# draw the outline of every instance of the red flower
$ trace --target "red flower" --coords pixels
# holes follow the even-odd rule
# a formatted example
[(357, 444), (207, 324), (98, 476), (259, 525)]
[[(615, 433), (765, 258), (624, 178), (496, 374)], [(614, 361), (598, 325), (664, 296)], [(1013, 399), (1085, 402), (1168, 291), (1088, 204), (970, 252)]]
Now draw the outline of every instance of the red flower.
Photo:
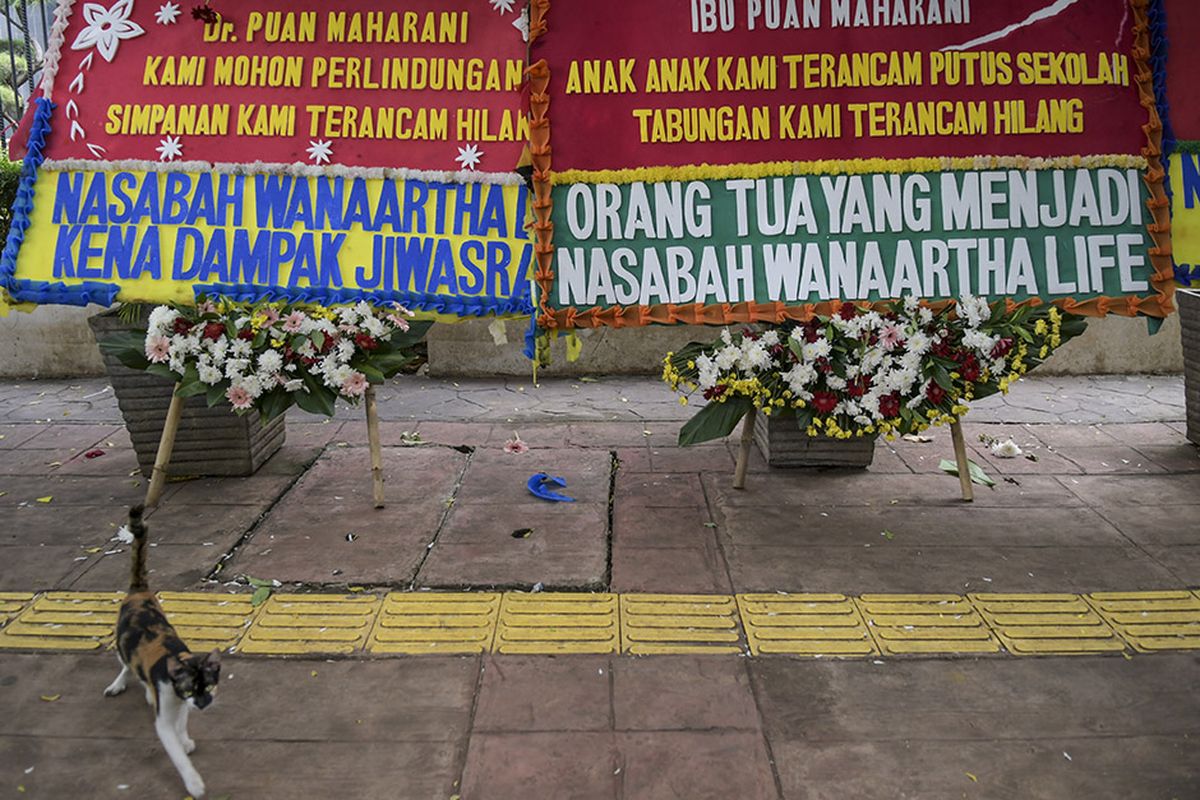
[(972, 382), (976, 381), (980, 376), (981, 372), (979, 363), (975, 356), (971, 355), (964, 360), (960, 369), (961, 376), (965, 381)]
[(193, 326), (193, 324), (184, 317), (177, 317), (174, 322), (173, 327), (173, 333), (181, 335), (185, 335), (190, 331)]
[(813, 392), (812, 405), (819, 413), (829, 413), (835, 408), (838, 402), (838, 398), (834, 393), (826, 391)]
[(991, 352), (991, 357), (996, 359), (1005, 357), (1013, 347), (1014, 341), (1009, 338), (1005, 338), (999, 340), (993, 348)]
[(946, 391), (938, 384), (934, 381), (931, 381), (926, 390), (926, 397), (932, 404), (937, 405), (943, 401), (946, 395)]
[[(205, 325), (202, 338), (216, 341), (226, 332), (226, 328), (224, 324), (219, 322), (210, 322)], [(252, 332), (250, 338), (254, 338)], [(241, 338), (240, 333), (238, 338)]]
[(254, 332), (250, 327), (245, 329), (241, 330), (237, 333), (237, 338), (240, 340), (244, 340), (251, 341), (256, 337)]
[(823, 374), (828, 374), (832, 369), (830, 362), (827, 358), (822, 357), (817, 359), (813, 362), (814, 368), (819, 372)]
[(369, 334), (361, 333), (355, 336), (354, 340), (357, 347), (362, 350), (367, 351), (373, 351), (379, 347), (379, 342)]
[(819, 337), (819, 323), (814, 321), (804, 324), (804, 338), (807, 343), (813, 343), (817, 341)]
[(854, 319), (857, 314), (857, 308), (852, 303), (846, 302), (848, 303), (843, 303), (839, 311), (840, 318), (847, 321)]
[(854, 398), (860, 398), (871, 388), (872, 381), (870, 376), (859, 376), (861, 377), (849, 381), (846, 388), (847, 394)]
[(721, 396), (725, 393), (727, 386), (723, 384), (718, 384), (711, 388), (704, 391), (703, 395), (706, 400), (710, 400)]
[(886, 418), (894, 418), (900, 415), (900, 395), (898, 391), (893, 393), (880, 397), (879, 404), (880, 413)]

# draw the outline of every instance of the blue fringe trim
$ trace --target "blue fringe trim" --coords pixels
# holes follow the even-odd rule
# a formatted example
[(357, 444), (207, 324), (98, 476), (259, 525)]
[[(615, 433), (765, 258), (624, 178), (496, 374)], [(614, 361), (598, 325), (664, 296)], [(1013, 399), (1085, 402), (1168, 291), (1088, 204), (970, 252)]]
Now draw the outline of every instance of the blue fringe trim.
[[(0, 284), (18, 301), (44, 302), (22, 292), (23, 285), (30, 282), (16, 280), (15, 275), (18, 255), (31, 221), (30, 216), (33, 210), (34, 190), (40, 166), (45, 159), (44, 150), (49, 132), (55, 104), (44, 98), (36, 98), (34, 117), (30, 130), (27, 152), (22, 164), (21, 176), (13, 206), (10, 230), (0, 260)], [(44, 285), (49, 297), (56, 297), (68, 288), (58, 284), (53, 286)], [(62, 302), (57, 299), (50, 302)]]
[(389, 291), (364, 293), (354, 289), (333, 289), (317, 287), (265, 287), (252, 284), (210, 284), (194, 286), (194, 295), (219, 296), (238, 302), (286, 301), (329, 305), (353, 303), (363, 300), (376, 304), (397, 302), (412, 310), (468, 317), (482, 317), (492, 315), (531, 315), (534, 309), (528, 297), (501, 299), (493, 296), (463, 297), (422, 293)]

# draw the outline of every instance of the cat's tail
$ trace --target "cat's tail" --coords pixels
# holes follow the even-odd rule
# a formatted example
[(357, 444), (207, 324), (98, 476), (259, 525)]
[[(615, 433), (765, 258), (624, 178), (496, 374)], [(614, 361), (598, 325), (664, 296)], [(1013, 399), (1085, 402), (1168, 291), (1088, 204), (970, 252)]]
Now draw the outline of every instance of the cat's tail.
[(131, 507), (129, 514), (129, 520), (127, 528), (132, 537), (131, 573), (129, 591), (133, 592), (148, 591), (148, 584), (145, 561), (146, 557), (147, 529), (143, 522), (144, 505), (139, 504)]

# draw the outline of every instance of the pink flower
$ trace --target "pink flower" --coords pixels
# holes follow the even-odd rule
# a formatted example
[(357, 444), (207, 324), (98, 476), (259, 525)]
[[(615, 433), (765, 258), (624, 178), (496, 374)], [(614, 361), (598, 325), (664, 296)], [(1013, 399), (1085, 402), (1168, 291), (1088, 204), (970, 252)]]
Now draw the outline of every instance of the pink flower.
[(283, 319), (282, 330), (289, 333), (296, 333), (300, 331), (302, 324), (306, 318), (303, 312), (298, 311), (294, 311)]
[(147, 337), (145, 344), (145, 355), (152, 363), (162, 363), (169, 360), (170, 348), (170, 341), (166, 336)]
[(511, 454), (521, 454), (526, 453), (530, 449), (526, 443), (520, 439), (519, 434), (514, 431), (514, 438), (506, 441), (504, 448), (504, 452)]
[(197, 314), (200, 315), (217, 313), (218, 309), (216, 304), (210, 300), (206, 300), (197, 306)]
[(273, 325), (280, 320), (279, 312), (274, 308), (269, 306), (264, 308), (262, 312), (268, 325)]
[(893, 324), (888, 324), (883, 327), (880, 333), (879, 339), (879, 343), (885, 351), (890, 351), (904, 342), (902, 332), (899, 327)]
[(232, 405), (235, 410), (243, 410), (251, 408), (253, 401), (249, 393), (243, 387), (233, 386), (228, 389), (226, 393), (226, 397)]
[(409, 329), (409, 322), (403, 317), (397, 314), (388, 314), (387, 318), (392, 324), (395, 327), (401, 331), (407, 332)]
[(341, 384), (341, 394), (348, 397), (361, 397), (365, 392), (368, 387), (369, 383), (366, 377), (363, 373), (355, 371)]

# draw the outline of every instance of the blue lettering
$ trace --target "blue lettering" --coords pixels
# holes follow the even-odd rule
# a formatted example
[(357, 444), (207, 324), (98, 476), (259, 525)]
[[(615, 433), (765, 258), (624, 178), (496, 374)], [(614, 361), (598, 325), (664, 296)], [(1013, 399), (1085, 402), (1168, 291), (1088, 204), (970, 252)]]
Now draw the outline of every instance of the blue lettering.
[(53, 220), (55, 224), (67, 223), (73, 225), (79, 222), (79, 212), (81, 197), (83, 191), (84, 175), (79, 173), (60, 172), (58, 177), (53, 214)]

